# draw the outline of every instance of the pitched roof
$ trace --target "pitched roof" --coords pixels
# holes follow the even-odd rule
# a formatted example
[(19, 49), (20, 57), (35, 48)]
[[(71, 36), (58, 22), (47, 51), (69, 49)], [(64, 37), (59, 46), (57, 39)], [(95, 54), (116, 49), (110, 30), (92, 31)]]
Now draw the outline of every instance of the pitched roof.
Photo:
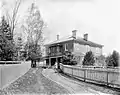
[(59, 43), (68, 41), (73, 40), (73, 37), (69, 36), (64, 36), (66, 37), (61, 38), (58, 40), (56, 40), (52, 42), (45, 44), (45, 46), (50, 45), (56, 44)]
[(104, 46), (90, 41), (88, 39), (87, 41), (82, 38), (79, 37), (75, 38), (71, 36), (67, 36), (62, 38), (61, 38), (58, 40), (56, 40), (47, 44), (44, 45), (47, 46), (57, 44), (68, 41), (74, 40), (79, 43), (81, 44), (88, 45), (94, 47), (102, 47)]
[(81, 44), (88, 45), (94, 47), (103, 47), (103, 45), (99, 44), (96, 43), (88, 40), (87, 41), (82, 38), (78, 38), (75, 40)]

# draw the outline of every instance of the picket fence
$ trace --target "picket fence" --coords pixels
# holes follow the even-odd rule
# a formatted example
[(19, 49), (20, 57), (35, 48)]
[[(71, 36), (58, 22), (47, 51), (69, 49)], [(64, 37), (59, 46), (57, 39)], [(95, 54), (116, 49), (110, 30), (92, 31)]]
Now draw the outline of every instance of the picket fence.
[(72, 76), (79, 79), (84, 81), (87, 82), (92, 82), (94, 83), (101, 84), (114, 87), (120, 88), (120, 73), (119, 71), (120, 69), (116, 68), (118, 69), (115, 69), (111, 68), (113, 69), (107, 68), (85, 68), (76, 66), (72, 66), (60, 64), (60, 68), (64, 73)]

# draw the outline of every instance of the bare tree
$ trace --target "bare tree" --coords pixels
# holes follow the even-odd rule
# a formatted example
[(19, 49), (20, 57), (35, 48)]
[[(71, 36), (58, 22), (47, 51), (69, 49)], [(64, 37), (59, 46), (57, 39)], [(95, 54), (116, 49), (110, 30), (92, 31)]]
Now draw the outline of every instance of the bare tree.
[[(15, 3), (13, 8), (12, 11), (8, 10), (9, 9), (4, 8), (6, 18), (11, 28), (11, 31), (12, 37), (13, 39), (13, 34), (18, 21), (18, 17), (19, 19), (18, 14), (18, 13), (21, 3), (22, 0), (17, 0), (13, 3)], [(10, 11), (10, 12), (9, 13), (9, 11)]]
[(29, 57), (33, 59), (33, 60), (37, 58), (35, 57), (37, 57), (40, 56), (38, 57), (42, 56), (42, 51), (41, 47), (42, 49), (44, 39), (43, 38), (43, 31), (44, 25), (45, 25), (43, 20), (40, 14), (40, 12), (37, 6), (36, 7), (34, 3), (32, 3), (32, 4), (28, 11), (29, 12), (25, 23), (22, 27), (27, 31), (27, 46), (28, 50), (27, 48), (29, 55)]

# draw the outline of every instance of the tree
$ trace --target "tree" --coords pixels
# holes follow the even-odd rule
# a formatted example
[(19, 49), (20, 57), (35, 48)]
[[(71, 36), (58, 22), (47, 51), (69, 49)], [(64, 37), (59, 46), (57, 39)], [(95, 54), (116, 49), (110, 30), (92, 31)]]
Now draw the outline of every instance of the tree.
[(5, 18), (3, 15), (0, 27), (0, 37), (1, 35), (0, 39), (1, 37), (0, 41), (1, 39), (0, 48), (0, 52), (1, 60), (5, 60), (8, 61), (13, 60), (13, 58), (15, 50), (14, 44), (12, 42), (12, 36), (10, 30), (11, 32), (11, 28), (5, 19)]
[(65, 65), (76, 65), (77, 63), (73, 58), (73, 56), (71, 52), (67, 51), (65, 51), (62, 57), (62, 63)]
[[(6, 47), (6, 48), (10, 50), (12, 53), (11, 52), (12, 56), (11, 54), (12, 57), (13, 58), (8, 60), (16, 60), (16, 57), (14, 56), (17, 56), (16, 53), (17, 55), (16, 50), (16, 49), (14, 41), (14, 35), (17, 23), (18, 23), (18, 14), (19, 8), (21, 4), (21, 1), (23, 0), (15, 0), (14, 5), (10, 5), (14, 7), (11, 8), (11, 6), (9, 9), (8, 5), (6, 8), (7, 3), (5, 1), (1, 2), (4, 4), (2, 4), (3, 6), (2, 7), (4, 15), (6, 19), (7, 24), (9, 25), (10, 29), (9, 34), (7, 31), (8, 35), (7, 33), (8, 38), (10, 38), (9, 44), (7, 42)], [(6, 52), (7, 54), (7, 49)], [(8, 44), (8, 48), (7, 45)], [(6, 56), (7, 58), (7, 55)]]
[(88, 51), (84, 57), (83, 64), (84, 65), (88, 65), (88, 66), (92, 65), (93, 66), (95, 62), (93, 53), (91, 52), (93, 51), (89, 51), (89, 53)]
[[(11, 28), (11, 35), (13, 39), (13, 34), (15, 30), (16, 26), (18, 22), (18, 13), (21, 3), (22, 0), (15, 0), (14, 4), (15, 2), (13, 9), (13, 10), (8, 9), (4, 8), (4, 10), (7, 21), (9, 24)], [(3, 6), (5, 6), (4, 4)]]
[(40, 12), (37, 6), (36, 7), (34, 3), (32, 3), (31, 7), (30, 7), (28, 16), (26, 20), (26, 23), (24, 24), (24, 28), (27, 32), (27, 36), (28, 34), (27, 39), (26, 46), (28, 53), (29, 57), (32, 59), (36, 59), (37, 57), (41, 57), (42, 55), (42, 49), (44, 38), (43, 40), (43, 35), (44, 21), (43, 21), (41, 16), (40, 13)]
[(108, 66), (113, 67), (113, 64), (111, 58), (112, 60), (112, 56), (110, 55), (106, 57), (107, 68), (108, 67), (110, 67)]
[(119, 59), (120, 57), (118, 52), (114, 50), (112, 54), (108, 56), (107, 56), (106, 60), (107, 66), (118, 67), (119, 65)]
[(21, 35), (17, 37), (17, 42), (16, 40), (17, 44), (16, 42), (17, 54), (18, 60), (21, 60), (21, 52), (23, 45), (23, 40), (21, 36), (20, 38)]
[(99, 66), (104, 66), (105, 67), (107, 65), (105, 61), (106, 57), (103, 55), (99, 55), (101, 56), (97, 56), (96, 59), (96, 65)]

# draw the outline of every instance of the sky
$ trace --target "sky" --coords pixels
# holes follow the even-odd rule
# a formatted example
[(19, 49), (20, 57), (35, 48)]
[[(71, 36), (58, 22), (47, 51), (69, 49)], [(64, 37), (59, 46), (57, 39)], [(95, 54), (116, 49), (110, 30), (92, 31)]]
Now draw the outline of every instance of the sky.
[[(56, 35), (60, 33), (60, 37), (62, 37), (72, 34), (72, 30), (76, 29), (77, 31), (77, 36), (83, 37), (84, 32), (85, 33), (88, 33), (88, 40), (104, 45), (103, 50), (103, 54), (107, 54), (112, 53), (113, 50), (120, 52), (120, 43), (119, 45), (120, 37), (120, 0), (23, 0), (21, 4), (19, 12), (20, 17), (19, 21), (20, 20), (21, 22), (27, 12), (28, 6), (29, 8), (32, 2), (36, 2), (36, 4), (39, 8), (43, 19), (47, 25), (46, 30), (45, 28), (46, 41), (51, 41), (56, 40)], [(14, 0), (3, 0), (5, 3), (6, 1), (6, 7), (11, 8), (12, 4), (13, 4)], [(2, 5), (2, 0), (0, 0), (1, 1), (1, 5)]]

